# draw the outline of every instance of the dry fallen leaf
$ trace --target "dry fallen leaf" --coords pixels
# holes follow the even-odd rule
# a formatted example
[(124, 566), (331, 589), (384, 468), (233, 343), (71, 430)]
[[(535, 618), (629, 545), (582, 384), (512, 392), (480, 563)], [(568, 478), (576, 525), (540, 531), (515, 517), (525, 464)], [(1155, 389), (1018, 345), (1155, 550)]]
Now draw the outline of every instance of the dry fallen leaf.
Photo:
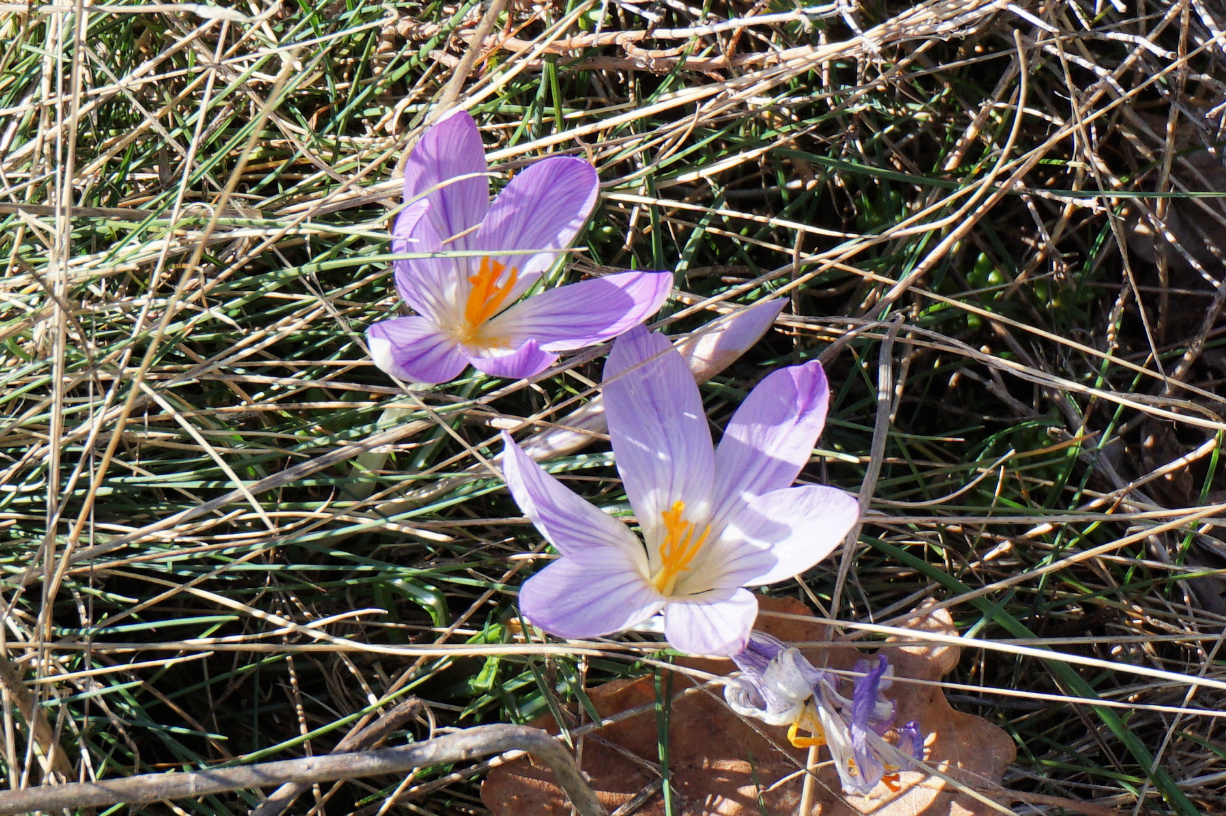
[[(783, 729), (743, 720), (725, 705), (720, 688), (702, 689), (681, 672), (673, 676), (674, 699), (670, 708), (669, 769), (684, 816), (731, 816), (793, 813), (799, 804), (806, 751), (790, 746)], [(935, 682), (958, 663), (960, 649), (949, 644), (886, 647), (897, 679), (885, 693), (897, 702), (896, 723), (916, 720), (927, 737), (927, 764), (989, 799), (1003, 803), (1012, 798), (999, 784), (1003, 771), (1015, 757), (1015, 747), (1006, 733), (980, 717), (954, 711), (937, 685), (905, 682), (905, 678)], [(663, 816), (658, 748), (655, 677), (608, 683), (587, 692), (597, 711), (605, 718), (645, 705), (647, 710), (582, 738), (581, 763), (604, 805), (611, 811), (640, 796), (643, 806), (634, 812), (648, 816)], [(941, 778), (920, 770), (902, 771), (896, 794), (880, 783), (869, 796), (843, 795), (836, 772), (823, 749), (817, 773), (817, 795), (811, 816), (963, 816), (1001, 812)], [(482, 799), (496, 816), (568, 816), (571, 808), (547, 769), (525, 757), (494, 769), (482, 787)], [(756, 627), (792, 644), (827, 640), (827, 628), (815, 620), (800, 601), (760, 597), (762, 611)], [(867, 654), (849, 646), (802, 648), (813, 665), (847, 670)], [(947, 611), (928, 611), (922, 606), (907, 623), (907, 628), (957, 635)], [(683, 665), (722, 675), (734, 669), (730, 661), (684, 660)], [(556, 731), (557, 726), (549, 715), (532, 724)]]

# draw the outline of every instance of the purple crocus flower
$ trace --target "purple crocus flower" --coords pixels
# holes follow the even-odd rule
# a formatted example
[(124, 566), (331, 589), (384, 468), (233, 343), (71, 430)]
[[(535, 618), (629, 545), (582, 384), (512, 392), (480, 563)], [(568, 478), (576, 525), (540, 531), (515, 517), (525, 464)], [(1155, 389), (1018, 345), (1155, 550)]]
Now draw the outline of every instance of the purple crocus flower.
[(792, 486), (823, 427), (830, 397), (825, 375), (817, 361), (777, 370), (762, 381), (734, 414), (717, 450), (713, 446), (698, 387), (684, 361), (664, 336), (636, 327), (618, 338), (605, 366), (603, 389), (609, 433), (624, 488), (643, 532), (641, 542), (622, 524), (578, 497), (537, 465), (505, 435), (504, 476), (519, 507), (563, 556), (527, 581), (520, 592), (520, 608), (532, 623), (559, 637), (586, 638), (619, 632), (664, 611), (664, 631), (670, 643), (683, 652), (732, 656), (745, 649), (758, 604), (746, 587), (773, 583), (800, 574), (828, 555), (842, 540), (859, 515), (856, 499), (839, 489), (815, 485)]
[(755, 630), (751, 634), (745, 650), (731, 657), (742, 674), (725, 687), (725, 698), (733, 710), (747, 716), (753, 716), (771, 725), (793, 726), (806, 717), (805, 709), (816, 685), (824, 680), (825, 673), (812, 667), (796, 649), (790, 648), (773, 637)]
[[(744, 651), (732, 657), (741, 672), (725, 686), (725, 699), (735, 712), (774, 725), (789, 725), (788, 738), (797, 747), (827, 746), (845, 792), (868, 795), (880, 781), (891, 787), (897, 779), (898, 763), (923, 758), (923, 738), (917, 722), (909, 722), (897, 729), (897, 746), (890, 746), (882, 737), (890, 728), (895, 712), (894, 703), (882, 695), (892, 671), (884, 655), (879, 655), (876, 667), (862, 660), (854, 669), (862, 675), (855, 680), (850, 700), (839, 692), (840, 679), (834, 673), (814, 668), (795, 648), (791, 648), (769, 636), (754, 630)], [(812, 736), (800, 736), (800, 730), (808, 731)], [(889, 760), (881, 752), (891, 751)]]
[(474, 121), (466, 112), (457, 109), (427, 131), (406, 162), (404, 185), (406, 205), (396, 220), (391, 240), (394, 253), (420, 255), (394, 261), (395, 282), (400, 296), (418, 314), (381, 321), (367, 329), (368, 344), (375, 365), (392, 375), (411, 382), (442, 383), (457, 377), (470, 363), (484, 373), (511, 378), (532, 377), (551, 365), (561, 353), (604, 342), (643, 322), (661, 306), (672, 286), (671, 272), (631, 272), (615, 274), (549, 290), (517, 303), (559, 259), (590, 215), (599, 192), (596, 172), (589, 163), (574, 157), (552, 157), (536, 162), (515, 177), (491, 204), (487, 168), (482, 143)]

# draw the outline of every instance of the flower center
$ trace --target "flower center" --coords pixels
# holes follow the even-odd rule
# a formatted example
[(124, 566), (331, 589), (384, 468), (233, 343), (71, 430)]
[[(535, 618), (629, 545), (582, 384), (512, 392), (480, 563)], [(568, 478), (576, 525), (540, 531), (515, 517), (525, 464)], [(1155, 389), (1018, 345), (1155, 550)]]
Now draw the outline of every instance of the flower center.
[(679, 575), (690, 568), (691, 563), (710, 533), (710, 526), (706, 527), (697, 537), (694, 523), (683, 520), (685, 502), (677, 500), (670, 509), (661, 513), (666, 532), (666, 536), (659, 549), (662, 565), (651, 579), (653, 586), (663, 595), (668, 596), (672, 594)]
[(516, 268), (511, 268), (505, 279), (499, 284), (507, 267), (487, 257), (481, 257), (478, 273), (467, 278), (472, 287), (465, 303), (463, 323), (456, 338), (462, 343), (495, 346), (501, 344), (497, 338), (484, 337), (481, 330), (486, 321), (499, 312), (519, 279)]

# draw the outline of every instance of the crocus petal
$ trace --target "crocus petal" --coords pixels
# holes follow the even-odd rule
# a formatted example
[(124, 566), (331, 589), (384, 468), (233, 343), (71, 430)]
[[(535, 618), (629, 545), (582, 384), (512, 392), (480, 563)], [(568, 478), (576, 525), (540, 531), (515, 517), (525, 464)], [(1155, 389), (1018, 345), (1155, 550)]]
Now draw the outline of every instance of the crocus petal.
[(645, 574), (647, 565), (643, 547), (624, 524), (606, 514), (570, 490), (525, 454), (505, 430), (501, 435), (504, 445), (503, 468), (506, 481), (513, 497), (523, 513), (560, 553), (570, 555), (589, 549), (611, 549), (624, 550), (628, 557), (637, 564), (638, 572)]
[[(435, 231), (444, 242), (480, 224), (489, 207), (489, 179), (484, 174), (487, 170), (483, 146), (476, 124), (466, 111), (458, 109), (449, 113), (427, 130), (410, 154), (405, 166), (404, 189), (406, 203), (423, 194), (430, 205), (427, 215)], [(471, 232), (448, 243), (446, 248), (460, 250), (470, 248)]]
[(709, 600), (700, 595), (688, 599), (671, 599), (665, 608), (665, 636), (674, 648), (686, 653), (731, 656), (743, 650), (748, 641), (753, 623), (757, 615), (758, 603), (753, 594), (742, 588), (729, 593), (708, 593)]
[(752, 717), (766, 721), (772, 716), (772, 702), (766, 699), (765, 690), (758, 679), (750, 676), (743, 676), (730, 679), (724, 687), (724, 698), (731, 709), (736, 713), (745, 717)]
[(489, 335), (509, 339), (513, 346), (532, 338), (544, 349), (551, 352), (571, 351), (604, 342), (643, 322), (660, 308), (672, 289), (673, 277), (670, 272), (628, 272), (614, 274), (548, 290), (516, 304), (488, 322), (486, 331)]
[(391, 245), (393, 253), (406, 253), (418, 251), (415, 246), (417, 242), (413, 236), (417, 223), (425, 217), (430, 208), (429, 201), (422, 199), (403, 206), (394, 223), (391, 235)]
[[(868, 662), (862, 661), (855, 667), (857, 671), (866, 671), (865, 676), (855, 679), (848, 729), (848, 742), (854, 760), (851, 787), (859, 792), (868, 794), (881, 778), (885, 770), (884, 765), (871, 741), (878, 735), (870, 729), (870, 722), (877, 708), (879, 697), (879, 684), (888, 667), (888, 662), (884, 655), (880, 655), (876, 665), (870, 669)], [(848, 788), (848, 778), (843, 778), (844, 788)]]
[(520, 590), (520, 608), (529, 621), (550, 633), (562, 638), (589, 638), (615, 633), (648, 619), (662, 607), (664, 600), (639, 572), (633, 558), (625, 549), (617, 547), (594, 547), (566, 555), (529, 579)]
[[(872, 790), (881, 779), (885, 771), (884, 763), (870, 743), (871, 738), (877, 736), (863, 727), (853, 721), (849, 730), (850, 746), (855, 763), (855, 768), (858, 773), (854, 778), (859, 780), (851, 786), (858, 791), (865, 794)], [(847, 788), (847, 780), (844, 780), (844, 787)]]
[(866, 794), (875, 787), (880, 778), (880, 774), (871, 781), (862, 776), (858, 768), (853, 762), (853, 751), (846, 725), (840, 717), (830, 711), (824, 706), (818, 705), (817, 711), (831, 757), (840, 778), (844, 792)]
[(393, 376), (406, 381), (435, 384), (451, 381), (467, 367), (468, 362), (453, 340), (438, 330), (426, 317), (408, 316), (378, 322), (367, 329), (367, 339), (372, 359), (380, 369)]
[[(454, 324), (459, 307), (457, 303), (462, 274), (457, 258), (443, 256), (399, 259), (393, 262), (394, 277), (398, 293), (405, 302), (419, 314), (429, 318), (436, 324)], [(425, 214), (431, 207), (428, 202), (422, 201), (406, 209), (397, 220), (392, 244), (393, 252), (436, 253), (444, 251), (439, 237), (431, 220)]]
[(796, 649), (788, 649), (768, 665), (762, 676), (762, 684), (768, 690), (767, 699), (772, 699), (775, 703), (775, 710), (767, 712), (767, 716), (761, 719), (771, 725), (789, 725), (799, 717), (806, 702), (812, 696), (813, 690), (807, 679), (811, 667)]
[(909, 721), (898, 729), (898, 749), (905, 756), (914, 760), (922, 760), (924, 756), (924, 739), (917, 721)]
[(705, 513), (711, 486), (714, 460), (710, 433), (698, 388), (686, 364), (665, 337), (637, 326), (618, 338), (605, 366), (603, 386), (608, 424), (617, 467), (644, 534), (648, 551), (654, 562), (663, 534), (662, 512), (670, 509), (677, 500), (686, 502), (685, 516), (692, 519)]
[[(546, 271), (554, 264), (563, 249), (569, 246), (593, 209), (598, 195), (598, 181), (595, 169), (584, 160), (559, 156), (538, 161), (516, 176), (496, 198), (472, 239), (471, 248), (488, 251), (493, 260), (518, 271), (518, 281), (508, 300), (516, 300)], [(505, 254), (516, 249), (529, 254)]]
[(732, 656), (732, 660), (741, 672), (761, 674), (766, 671), (767, 666), (789, 647), (783, 642), (770, 635), (754, 629), (744, 650)]
[(693, 331), (690, 336), (678, 345), (678, 350), (687, 361), (697, 381), (701, 383), (723, 370), (742, 355), (766, 333), (785, 304), (783, 299), (776, 299), (757, 301), (753, 305), (722, 316)]
[(826, 557), (839, 545), (859, 516), (858, 502), (849, 494), (836, 488), (813, 485), (802, 485), (770, 492), (754, 499), (725, 527), (719, 539), (705, 547), (689, 576), (678, 586), (759, 586), (784, 580), (804, 572)]
[(875, 666), (866, 661), (859, 661), (853, 669), (857, 672), (863, 672), (864, 676), (855, 679), (851, 709), (851, 719), (853, 728), (857, 726), (883, 734), (888, 727), (894, 712), (894, 705), (880, 693), (888, 683), (888, 679), (892, 674), (891, 668), (885, 655), (879, 655)]
[(715, 457), (717, 472), (714, 502), (721, 515), (712, 522), (717, 530), (721, 521), (733, 518), (745, 504), (755, 496), (791, 485), (811, 456), (814, 445), (824, 426), (829, 400), (827, 380), (819, 362), (813, 361), (803, 365), (784, 368), (769, 375), (750, 393), (729, 422)]
[(812, 666), (798, 649), (789, 647), (782, 652), (768, 667), (764, 674), (766, 680), (782, 694), (803, 702), (810, 698), (815, 692), (816, 685), (827, 680), (827, 673)]
[(520, 379), (532, 377), (548, 368), (558, 359), (558, 355), (541, 350), (535, 340), (529, 340), (517, 349), (508, 353), (489, 352), (483, 353), (468, 353), (468, 359), (474, 367), (490, 375), (511, 379)]

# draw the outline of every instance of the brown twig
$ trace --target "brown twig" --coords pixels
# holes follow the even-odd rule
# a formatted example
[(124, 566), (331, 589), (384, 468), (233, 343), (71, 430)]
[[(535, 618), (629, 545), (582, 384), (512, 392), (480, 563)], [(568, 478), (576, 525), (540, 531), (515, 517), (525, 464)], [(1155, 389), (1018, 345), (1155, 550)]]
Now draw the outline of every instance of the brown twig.
[[(362, 728), (356, 729), (347, 734), (338, 744), (332, 755), (341, 754), (368, 749), (384, 741), (389, 735), (422, 706), (422, 701), (418, 698), (414, 697), (399, 704), (371, 723)], [(282, 813), (309, 787), (309, 783), (294, 781), (282, 785), (252, 811), (251, 816), (269, 816)]]
[(307, 784), (373, 775), (405, 773), (415, 768), (461, 762), (514, 750), (528, 751), (550, 766), (580, 816), (607, 816), (571, 755), (543, 730), (513, 725), (494, 725), (475, 727), (413, 745), (369, 751), (269, 762), (248, 766), (187, 773), (145, 774), (117, 780), (37, 787), (24, 790), (0, 792), (0, 815), (108, 806), (120, 803), (133, 804), (202, 796), (236, 790), (288, 783)]
[(15, 667), (0, 650), (0, 682), (13, 700), (28, 726), (30, 739), (48, 777), (58, 773), (65, 778), (72, 778), (72, 768), (63, 750), (56, 740), (54, 731), (47, 720), (44, 710), (38, 706), (36, 701), (22, 681)]

